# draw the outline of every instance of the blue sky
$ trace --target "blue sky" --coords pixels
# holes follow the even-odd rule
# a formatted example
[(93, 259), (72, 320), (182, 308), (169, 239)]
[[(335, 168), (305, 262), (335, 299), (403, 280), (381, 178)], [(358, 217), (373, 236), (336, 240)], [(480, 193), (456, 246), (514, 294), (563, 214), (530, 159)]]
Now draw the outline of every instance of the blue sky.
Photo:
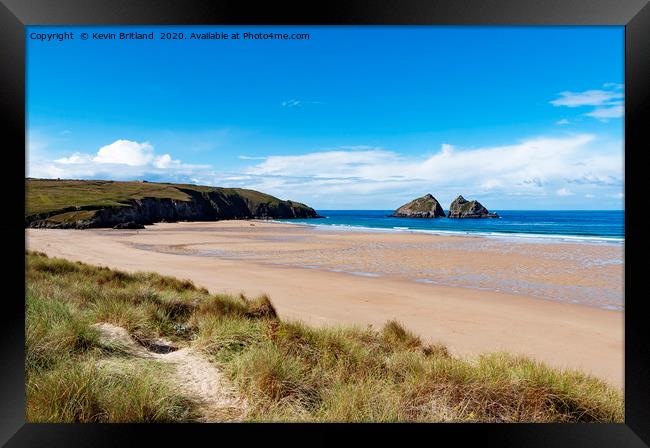
[[(481, 200), (492, 209), (623, 209), (623, 136), (624, 27), (217, 27), (29, 27), (27, 34), (28, 175), (36, 177), (138, 179), (252, 188), (324, 209), (392, 209), (417, 196), (432, 192), (445, 206), (458, 194)], [(184, 40), (170, 41), (80, 40), (80, 32), (151, 32), (239, 32), (310, 33), (310, 40)], [(74, 31), (75, 40), (46, 42), (30, 39), (30, 32), (52, 33)]]

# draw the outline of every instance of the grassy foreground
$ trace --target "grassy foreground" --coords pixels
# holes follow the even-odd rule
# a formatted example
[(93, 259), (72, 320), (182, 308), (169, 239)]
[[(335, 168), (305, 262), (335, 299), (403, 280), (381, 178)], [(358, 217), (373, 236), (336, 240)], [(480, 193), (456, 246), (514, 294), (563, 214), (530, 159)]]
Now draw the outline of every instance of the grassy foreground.
[[(189, 397), (183, 397), (168, 379), (166, 368), (150, 360), (135, 358), (102, 343), (91, 324), (106, 322), (126, 328), (135, 339), (144, 342), (160, 337), (199, 349), (228, 375), (248, 404), (247, 421), (361, 421), (382, 422), (413, 421), (454, 422), (623, 422), (623, 394), (600, 380), (574, 371), (561, 371), (525, 358), (495, 352), (472, 359), (452, 358), (444, 346), (426, 344), (394, 321), (379, 329), (347, 327), (312, 328), (297, 322), (281, 321), (267, 296), (254, 299), (211, 294), (189, 282), (150, 273), (129, 274), (29, 252), (26, 257), (26, 338), (27, 422), (174, 422), (195, 420), (197, 406)], [(107, 364), (120, 366), (112, 369), (101, 367)]]

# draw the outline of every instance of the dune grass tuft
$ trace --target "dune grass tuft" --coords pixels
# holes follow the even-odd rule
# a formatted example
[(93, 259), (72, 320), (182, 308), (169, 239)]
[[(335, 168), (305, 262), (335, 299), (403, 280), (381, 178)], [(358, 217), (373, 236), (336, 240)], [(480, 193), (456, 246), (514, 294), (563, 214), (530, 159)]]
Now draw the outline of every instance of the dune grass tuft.
[(175, 422), (190, 421), (195, 417), (192, 402), (176, 394), (171, 387), (160, 380), (163, 366), (142, 360), (131, 361), (126, 365), (120, 365), (118, 360), (112, 363), (98, 363), (96, 358), (90, 357), (86, 359), (82, 358), (69, 359), (59, 362), (51, 369), (31, 371), (27, 381), (27, 421), (45, 423), (54, 422), (80, 423), (123, 422)]
[(38, 253), (27, 253), (26, 323), (27, 417), (32, 422), (84, 422), (187, 421), (195, 418), (195, 405), (164, 380), (169, 376), (160, 366), (113, 351), (99, 343), (92, 324), (103, 321), (123, 327), (142, 342), (162, 337), (195, 347), (222, 368), (248, 402), (248, 421), (400, 422), (623, 422), (623, 392), (598, 379), (576, 371), (555, 369), (534, 360), (505, 353), (492, 353), (469, 359), (454, 358), (443, 344), (426, 343), (395, 320), (387, 322), (378, 332), (370, 328), (334, 326), (315, 328), (300, 322), (281, 320), (267, 295), (251, 299), (244, 296), (213, 295), (192, 283), (150, 273), (130, 274), (44, 256)]

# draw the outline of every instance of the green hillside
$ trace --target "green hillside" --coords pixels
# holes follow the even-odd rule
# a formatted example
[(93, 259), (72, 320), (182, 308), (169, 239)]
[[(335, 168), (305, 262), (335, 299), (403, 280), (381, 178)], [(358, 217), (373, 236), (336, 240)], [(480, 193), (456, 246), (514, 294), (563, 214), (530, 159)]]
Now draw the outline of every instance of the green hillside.
[(317, 216), (316, 212), (306, 205), (291, 201), (284, 201), (270, 195), (249, 189), (201, 186), (188, 184), (156, 183), (141, 181), (128, 182), (104, 180), (59, 180), (27, 178), (25, 182), (26, 198), (26, 207), (25, 211), (26, 225), (38, 220), (47, 220), (48, 224), (82, 222), (92, 220), (98, 210), (134, 206), (134, 201), (146, 199), (169, 200), (191, 203), (192, 201), (201, 211), (193, 211), (193, 215), (186, 217), (180, 212), (179, 219), (206, 219), (244, 217), (275, 217), (284, 218)]

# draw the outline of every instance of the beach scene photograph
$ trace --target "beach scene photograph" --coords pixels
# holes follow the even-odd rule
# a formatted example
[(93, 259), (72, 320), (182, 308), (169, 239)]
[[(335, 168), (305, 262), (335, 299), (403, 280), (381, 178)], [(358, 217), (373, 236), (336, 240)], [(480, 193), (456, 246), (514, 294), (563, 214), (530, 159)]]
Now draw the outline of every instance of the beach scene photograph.
[(516, 423), (624, 423), (625, 204), (624, 163), (624, 27), (554, 26), (27, 26), (26, 33), (25, 314), (26, 421), (32, 423), (319, 422)]

